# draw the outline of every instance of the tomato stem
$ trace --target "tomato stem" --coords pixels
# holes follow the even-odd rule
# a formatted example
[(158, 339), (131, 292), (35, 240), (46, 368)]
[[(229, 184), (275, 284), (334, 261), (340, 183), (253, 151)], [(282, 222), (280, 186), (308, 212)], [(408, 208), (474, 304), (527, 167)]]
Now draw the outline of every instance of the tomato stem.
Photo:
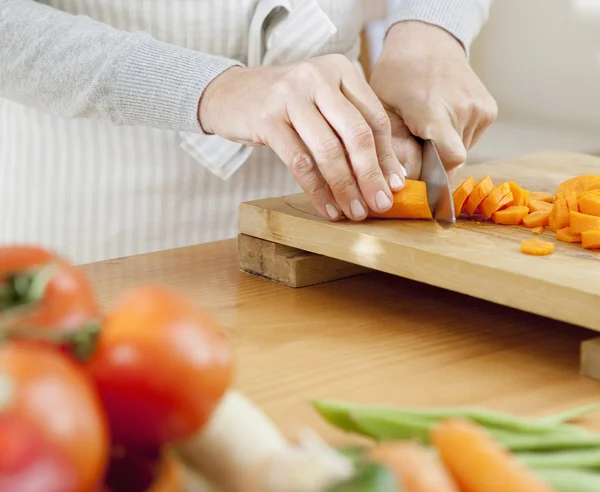
[(47, 287), (55, 275), (57, 266), (54, 262), (39, 268), (30, 270), (22, 271), (9, 275), (0, 286), (0, 311), (3, 316), (12, 315), (14, 310), (20, 313), (24, 309), (28, 309), (34, 304), (38, 303), (43, 299)]

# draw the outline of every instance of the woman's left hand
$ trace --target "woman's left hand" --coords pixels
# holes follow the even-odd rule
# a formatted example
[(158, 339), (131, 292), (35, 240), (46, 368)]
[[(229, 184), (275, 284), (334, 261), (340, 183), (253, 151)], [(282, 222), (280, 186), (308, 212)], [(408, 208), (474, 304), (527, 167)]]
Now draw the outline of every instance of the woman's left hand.
[(370, 84), (388, 112), (392, 127), (392, 143), (397, 156), (407, 171), (409, 178), (418, 179), (421, 171), (421, 147), (412, 135), (433, 141), (448, 172), (466, 161), (466, 152), (475, 145), (481, 136), (497, 117), (497, 104), (469, 65), (463, 46), (452, 35), (439, 27), (416, 21), (404, 21), (393, 26), (388, 33), (382, 53), (373, 71)]

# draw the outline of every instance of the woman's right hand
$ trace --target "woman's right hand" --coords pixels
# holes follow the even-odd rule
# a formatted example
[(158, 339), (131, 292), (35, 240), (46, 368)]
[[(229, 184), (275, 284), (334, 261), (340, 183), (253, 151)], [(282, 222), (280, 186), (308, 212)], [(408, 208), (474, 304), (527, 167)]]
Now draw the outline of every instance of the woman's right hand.
[(392, 148), (390, 121), (381, 103), (360, 73), (347, 58), (341, 55), (326, 55), (303, 62), (283, 66), (248, 68), (235, 67), (226, 71), (208, 85), (199, 104), (199, 122), (206, 133), (219, 135), (230, 140), (253, 146), (269, 146), (282, 159), (320, 214), (330, 220), (338, 220), (342, 213), (352, 220), (360, 221), (367, 217), (368, 208), (376, 212), (390, 210), (394, 192), (404, 186), (405, 173)]

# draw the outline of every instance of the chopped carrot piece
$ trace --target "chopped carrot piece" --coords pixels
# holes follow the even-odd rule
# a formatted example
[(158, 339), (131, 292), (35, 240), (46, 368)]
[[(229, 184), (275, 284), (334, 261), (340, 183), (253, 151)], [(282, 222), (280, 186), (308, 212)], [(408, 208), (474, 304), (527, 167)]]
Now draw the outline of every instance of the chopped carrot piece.
[(391, 209), (385, 212), (381, 213), (369, 211), (369, 217), (374, 218), (403, 219), (433, 219), (427, 196), (426, 182), (407, 179), (403, 188), (394, 194), (394, 201)]
[(553, 207), (553, 204), (551, 203), (535, 200), (530, 199), (527, 203), (530, 212), (545, 211), (551, 211)]
[(511, 191), (513, 195), (513, 201), (508, 206), (521, 206), (526, 205), (530, 195), (529, 191), (522, 188), (515, 182), (509, 181), (508, 183), (510, 187)]
[(462, 492), (552, 492), (552, 488), (548, 485), (536, 474), (522, 464), (498, 442), (482, 427), (471, 422), (457, 419), (440, 422), (431, 432), (431, 441), (437, 449), (444, 464), (454, 478)]
[(486, 176), (477, 184), (465, 202), (463, 210), (467, 215), (472, 216), (480, 205), (484, 200), (494, 189), (494, 185), (490, 177)]
[(522, 220), (529, 212), (528, 207), (524, 206), (508, 206), (510, 207), (497, 211), (492, 214), (492, 218), (493, 222), (497, 224), (508, 225), (517, 225), (521, 224)]
[(578, 206), (577, 194), (574, 192), (568, 192), (564, 194), (564, 197), (566, 201), (569, 212), (574, 211), (579, 211)]
[(530, 213), (523, 218), (523, 224), (527, 227), (532, 228), (540, 226), (544, 227), (549, 225), (549, 220), (551, 212), (550, 209), (546, 211), (538, 211)]
[(600, 176), (592, 175), (581, 175), (563, 181), (559, 186), (556, 192), (556, 196), (562, 196), (569, 192), (575, 192), (577, 195), (589, 189), (596, 189), (600, 187)]
[(581, 194), (578, 199), (578, 211), (584, 214), (592, 215), (596, 216), (600, 216), (600, 194), (596, 190), (592, 191), (588, 191)]
[(556, 238), (561, 241), (569, 243), (579, 243), (582, 239), (582, 235), (578, 233), (573, 233), (570, 226), (556, 231)]
[[(513, 197), (508, 183), (503, 183), (492, 191), (483, 201), (480, 205), (479, 208), (484, 219), (489, 219), (493, 213), (497, 211), (502, 206), (503, 202), (507, 203), (513, 200)], [(509, 199), (505, 200), (507, 196), (511, 196)]]
[(545, 229), (544, 226), (537, 226), (532, 228), (532, 233), (537, 234), (541, 234), (543, 233)]
[(552, 214), (554, 215), (554, 219), (553, 224), (556, 228), (558, 230), (569, 226), (570, 222), (570, 212), (568, 207), (567, 202), (564, 196), (559, 196), (554, 203), (552, 210)]
[(456, 189), (453, 194), (454, 208), (456, 217), (458, 217), (463, 208), (465, 202), (475, 187), (476, 183), (473, 177), (469, 177), (462, 182)]
[(527, 254), (537, 256), (543, 256), (551, 254), (554, 250), (554, 244), (550, 242), (541, 240), (537, 238), (521, 240), (521, 252)]
[(437, 457), (415, 442), (405, 442), (378, 444), (369, 454), (370, 459), (383, 465), (394, 473), (397, 483), (405, 492), (459, 492), (458, 487), (446, 469)]
[(586, 249), (600, 249), (600, 230), (589, 230), (581, 233), (581, 239), (582, 247)]
[(570, 212), (570, 224), (571, 232), (580, 234), (586, 231), (593, 230), (600, 230), (600, 217), (585, 214), (578, 212)]
[(531, 200), (547, 202), (548, 203), (553, 203), (555, 199), (555, 197), (551, 194), (552, 193), (531, 191), (529, 199)]

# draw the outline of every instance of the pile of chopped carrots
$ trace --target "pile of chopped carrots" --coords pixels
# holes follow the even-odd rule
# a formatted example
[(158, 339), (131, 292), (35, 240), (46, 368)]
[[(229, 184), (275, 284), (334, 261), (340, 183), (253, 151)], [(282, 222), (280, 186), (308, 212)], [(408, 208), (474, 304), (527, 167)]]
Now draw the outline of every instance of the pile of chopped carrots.
[[(453, 192), (454, 209), (458, 218), (473, 218), (486, 221), (490, 220), (499, 225), (524, 226), (531, 229), (534, 234), (540, 235), (547, 229), (554, 232), (559, 241), (570, 243), (580, 243), (584, 249), (600, 249), (600, 175), (583, 175), (571, 178), (561, 183), (554, 194), (546, 192), (528, 190), (511, 181), (495, 185), (489, 175), (477, 182), (472, 176), (465, 179)], [(433, 219), (427, 200), (426, 185), (418, 181), (407, 180), (405, 188), (395, 194), (393, 208), (384, 213), (371, 213), (371, 218), (408, 219)], [(554, 243), (536, 238), (521, 241), (521, 251), (526, 254), (541, 256), (551, 254), (554, 250)]]

